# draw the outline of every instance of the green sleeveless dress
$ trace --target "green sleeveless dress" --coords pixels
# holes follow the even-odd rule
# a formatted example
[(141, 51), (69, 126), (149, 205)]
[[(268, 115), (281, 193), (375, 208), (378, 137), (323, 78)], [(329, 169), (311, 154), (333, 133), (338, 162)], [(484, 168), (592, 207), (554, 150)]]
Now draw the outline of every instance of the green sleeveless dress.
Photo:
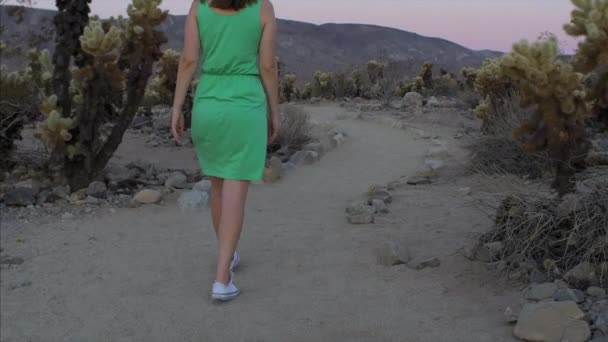
[(196, 153), (204, 175), (233, 180), (258, 181), (262, 179), (265, 165), (268, 134), (267, 99), (260, 77), (258, 62), (259, 58), (259, 47), (262, 31), (260, 16), (261, 0), (256, 3), (233, 14), (220, 14), (211, 9), (207, 3), (200, 3), (197, 16), (202, 52), (201, 76), (195, 94), (193, 107), (191, 131)]

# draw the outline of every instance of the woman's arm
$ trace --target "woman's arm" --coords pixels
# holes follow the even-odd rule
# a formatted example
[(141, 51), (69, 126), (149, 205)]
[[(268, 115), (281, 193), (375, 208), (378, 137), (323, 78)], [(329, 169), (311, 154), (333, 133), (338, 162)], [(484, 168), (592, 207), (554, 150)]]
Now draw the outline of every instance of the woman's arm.
[(198, 29), (197, 17), (199, 0), (194, 0), (191, 7), (190, 11), (186, 20), (184, 40), (184, 47), (181, 54), (177, 77), (173, 108), (172, 130), (175, 139), (180, 142), (183, 134), (184, 126), (184, 119), (182, 111), (184, 102), (200, 57), (200, 43)]
[(276, 58), (276, 42), (277, 30), (276, 19), (272, 3), (268, 0), (260, 0), (262, 3), (261, 17), (263, 28), (259, 51), (260, 75), (267, 96), (269, 111), (269, 119), (271, 122), (271, 127), (269, 142), (274, 141), (278, 135), (280, 127), (279, 96), (279, 91), (278, 70)]

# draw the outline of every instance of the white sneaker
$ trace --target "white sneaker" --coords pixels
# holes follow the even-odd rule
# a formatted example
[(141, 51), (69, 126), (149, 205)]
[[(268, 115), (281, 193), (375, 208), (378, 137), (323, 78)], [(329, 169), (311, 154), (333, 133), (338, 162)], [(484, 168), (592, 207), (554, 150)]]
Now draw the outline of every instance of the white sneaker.
[(232, 275), (229, 283), (226, 285), (217, 281), (215, 281), (212, 287), (212, 297), (214, 300), (227, 301), (231, 300), (235, 298), (239, 295), (240, 291), (234, 284), (232, 280)]
[(239, 252), (235, 251), (230, 265), (230, 270), (231, 272), (235, 271), (238, 266), (240, 262)]

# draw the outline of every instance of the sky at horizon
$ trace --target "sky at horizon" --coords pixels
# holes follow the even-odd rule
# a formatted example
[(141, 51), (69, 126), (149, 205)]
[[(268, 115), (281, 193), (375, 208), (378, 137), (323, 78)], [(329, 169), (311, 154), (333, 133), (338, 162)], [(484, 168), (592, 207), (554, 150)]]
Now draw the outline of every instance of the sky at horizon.
[[(304, 1), (286, 0), (273, 0), (278, 18), (309, 22), (317, 24), (328, 23), (360, 23), (394, 27), (427, 36), (443, 38), (476, 50), (488, 49), (502, 51), (509, 51), (513, 43), (522, 39), (535, 40), (541, 32), (547, 31), (555, 33), (559, 37), (565, 52), (571, 52), (576, 46), (576, 40), (565, 35), (561, 26), (569, 21), (571, 11), (574, 7), (569, 0), (377, 0), (373, 2), (366, 0), (308, 0)], [(112, 15), (124, 14), (129, 1), (119, 0), (92, 0), (92, 12), (104, 17)], [(162, 7), (177, 15), (186, 13), (193, 0), (164, 0)], [(55, 0), (37, 0), (37, 7), (54, 8)]]

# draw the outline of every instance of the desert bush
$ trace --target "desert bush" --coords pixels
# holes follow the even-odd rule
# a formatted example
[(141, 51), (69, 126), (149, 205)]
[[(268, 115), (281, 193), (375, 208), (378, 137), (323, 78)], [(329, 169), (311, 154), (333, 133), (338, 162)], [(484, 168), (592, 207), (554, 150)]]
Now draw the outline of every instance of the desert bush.
[(283, 106), (282, 115), (282, 125), (278, 140), (281, 148), (287, 148), (292, 151), (299, 150), (306, 144), (311, 141), (311, 136), (312, 126), (309, 114), (297, 107), (290, 105)]
[(312, 86), (312, 97), (319, 97), (327, 99), (331, 99), (335, 98), (335, 92), (333, 79), (332, 74), (324, 72), (318, 71), (314, 73), (314, 82)]
[(373, 98), (372, 93), (372, 87), (373, 85), (369, 78), (368, 72), (361, 70), (355, 70), (352, 74), (352, 78), (353, 78), (356, 97), (360, 97), (362, 98), (369, 99)]
[[(89, 21), (89, 1), (58, 2), (58, 13), (55, 20), (57, 28), (57, 43), (54, 58), (53, 92), (47, 95), (41, 109), (47, 117), (40, 125), (36, 136), (51, 148), (50, 169), (69, 182), (72, 189), (84, 188), (94, 179), (98, 177), (121, 142), (123, 134), (129, 126), (142, 102), (149, 77), (151, 76), (154, 64), (162, 55), (160, 46), (166, 42), (165, 36), (158, 28), (167, 16), (167, 12), (159, 9), (162, 0), (134, 0), (128, 8), (129, 21), (125, 28), (95, 20)], [(73, 60), (76, 66), (69, 70)]]
[(300, 99), (303, 100), (308, 100), (312, 98), (312, 85), (308, 82), (306, 83), (305, 83), (300, 92)]
[(368, 78), (372, 84), (377, 84), (384, 76), (384, 72), (385, 64), (381, 63), (378, 62), (374, 60), (369, 60), (366, 66), (366, 70)]
[(572, 1), (576, 8), (572, 13), (571, 21), (563, 27), (570, 36), (585, 38), (578, 44), (578, 49), (572, 61), (577, 71), (590, 75), (587, 85), (588, 100), (593, 103), (593, 111), (597, 118), (608, 126), (608, 1), (604, 0), (574, 0)]
[(425, 62), (422, 67), (419, 76), (422, 80), (423, 84), (423, 88), (427, 89), (431, 89), (434, 87), (433, 80), (433, 74), (432, 70), (434, 65), (430, 62)]
[(288, 74), (281, 80), (280, 89), (280, 95), (282, 102), (290, 102), (298, 99), (298, 91), (296, 87), (296, 83), (297, 79), (295, 74)]
[(478, 69), (470, 67), (466, 67), (461, 69), (460, 73), (464, 80), (464, 84), (467, 89), (471, 90), (475, 90), (476, 79), (477, 77)]
[[(494, 255), (494, 259), (501, 262), (509, 271), (529, 271), (539, 269), (552, 278), (560, 278), (571, 269), (584, 262), (588, 262), (599, 271), (597, 273), (601, 286), (608, 286), (608, 269), (599, 270), (608, 262), (608, 241), (607, 237), (608, 217), (608, 185), (599, 183), (592, 190), (570, 194), (562, 199), (550, 198), (540, 194), (513, 194), (504, 199), (496, 209), (492, 204), (486, 204), (496, 211), (495, 228), (483, 235), (480, 240), (480, 246), (489, 243), (499, 243), (502, 247), (499, 253)], [(579, 284), (584, 287), (592, 284)]]
[(459, 94), (461, 90), (460, 84), (457, 79), (450, 74), (446, 73), (440, 77), (433, 79), (433, 88), (431, 92), (434, 95), (454, 96)]
[(178, 52), (167, 48), (163, 53), (159, 61), (158, 62), (156, 75), (150, 81), (147, 88), (144, 103), (154, 105), (172, 105), (173, 101), (173, 97), (176, 85), (180, 56)]
[(510, 80), (503, 75), (499, 67), (500, 59), (489, 59), (485, 61), (479, 69), (474, 71), (470, 69), (462, 70), (467, 76), (466, 83), (474, 82), (474, 89), (481, 98), (479, 105), (475, 108), (475, 112), (478, 118), (482, 119), (482, 131), (487, 132), (494, 115), (501, 110), (498, 109), (504, 105), (503, 100), (508, 99), (510, 93), (514, 92)]
[(355, 79), (343, 72), (339, 72), (335, 74), (334, 83), (335, 93), (336, 98), (344, 98), (346, 97), (353, 98), (358, 96), (355, 81)]

